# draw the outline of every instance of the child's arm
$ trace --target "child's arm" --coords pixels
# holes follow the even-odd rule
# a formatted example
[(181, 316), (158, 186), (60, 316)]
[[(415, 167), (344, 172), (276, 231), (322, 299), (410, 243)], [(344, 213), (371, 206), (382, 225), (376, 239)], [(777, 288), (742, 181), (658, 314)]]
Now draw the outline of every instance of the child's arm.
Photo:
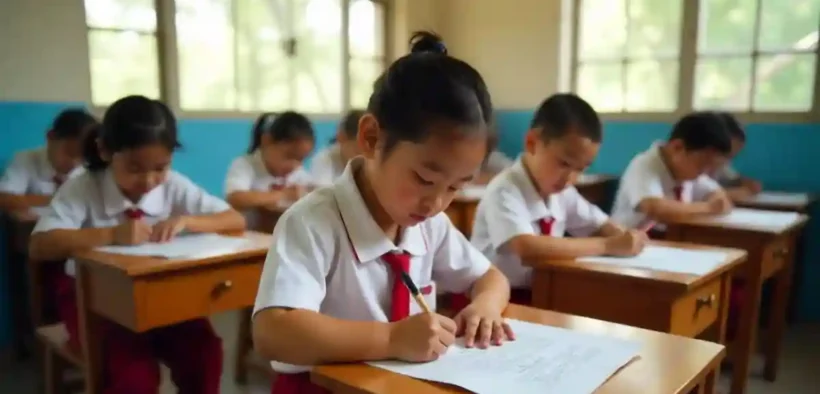
[(500, 313), (505, 309), (509, 301), (510, 295), (510, 284), (506, 277), (494, 266), (490, 266), (488, 270), (478, 279), (474, 283), (471, 290), (471, 298), (474, 302), (478, 302), (492, 307)]
[(229, 209), (218, 213), (201, 215), (184, 216), (185, 230), (198, 233), (216, 233), (237, 232), (245, 230), (245, 219), (240, 213), (232, 209)]
[(642, 200), (637, 206), (637, 210), (643, 213), (653, 220), (661, 222), (672, 222), (680, 219), (697, 215), (707, 215), (713, 212), (709, 203), (703, 201), (687, 203), (662, 197), (649, 197)]
[(22, 154), (17, 154), (8, 166), (0, 179), (0, 210), (5, 211), (25, 210), (35, 207), (48, 205), (52, 196), (29, 194), (26, 193), (30, 180), (30, 173), (33, 171), (26, 155)]
[(30, 194), (13, 194), (0, 192), (0, 210), (8, 212), (10, 211), (27, 210), (36, 207), (48, 205), (49, 201), (51, 200), (51, 196)]
[(166, 182), (179, 192), (174, 194), (174, 216), (179, 217), (185, 230), (198, 233), (237, 232), (244, 230), (246, 224), (243, 216), (224, 201), (210, 194), (187, 178), (179, 174), (173, 173)]
[(531, 260), (549, 258), (572, 258), (606, 254), (608, 249), (607, 238), (601, 237), (573, 238), (566, 238), (538, 235), (520, 235), (513, 238), (508, 241), (508, 246), (514, 254), (518, 255), (523, 260)]
[(70, 257), (73, 252), (90, 249), (101, 246), (114, 244), (114, 227), (106, 227), (104, 228), (68, 229), (56, 229), (33, 233), (30, 237), (29, 246), (29, 257), (35, 261), (53, 261), (64, 260)]
[(286, 200), (283, 189), (276, 191), (236, 191), (228, 194), (227, 201), (231, 206), (238, 210), (243, 210), (267, 207), (275, 207), (281, 201)]

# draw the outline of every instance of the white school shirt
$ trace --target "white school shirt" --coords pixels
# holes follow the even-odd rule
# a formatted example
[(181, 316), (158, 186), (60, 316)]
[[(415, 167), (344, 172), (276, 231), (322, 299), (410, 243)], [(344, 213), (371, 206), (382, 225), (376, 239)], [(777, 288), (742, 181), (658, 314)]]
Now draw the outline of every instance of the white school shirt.
[(513, 161), (502, 153), (498, 151), (492, 151), (488, 156), (482, 166), (482, 171), (484, 171), (496, 174), (513, 165)]
[[(660, 149), (663, 142), (655, 142), (648, 150), (640, 153), (632, 159), (621, 178), (612, 211), (612, 217), (614, 221), (630, 228), (639, 228), (649, 223), (647, 216), (636, 209), (642, 200), (653, 197), (669, 199), (675, 199), (675, 189), (678, 185), (682, 188), (681, 197), (682, 202), (704, 201), (711, 193), (721, 189), (720, 185), (708, 175), (703, 174), (693, 180), (679, 183), (673, 178), (661, 156)], [(654, 227), (662, 231), (665, 226), (659, 224)]]
[[(37, 149), (20, 152), (16, 154), (0, 179), (0, 192), (9, 194), (22, 195), (30, 194), (41, 195), (53, 195), (57, 188), (54, 178), (57, 174), (50, 162), (45, 147)], [(84, 167), (78, 166), (67, 175), (66, 180), (84, 173)]]
[[(381, 256), (392, 251), (403, 250), (411, 255), (410, 276), (422, 292), (428, 305), (435, 310), (436, 286), (453, 293), (467, 292), (473, 283), (488, 271), (491, 263), (455, 229), (445, 214), (441, 213), (403, 231), (400, 244), (396, 245), (384, 234), (371, 215), (354, 180), (354, 172), (361, 170), (364, 158), (358, 157), (351, 160), (343, 174), (333, 185), (319, 189), (296, 202), (279, 220), (273, 233), (273, 243), (266, 258), (255, 304), (254, 315), (264, 309), (278, 307), (311, 310), (340, 319), (387, 322), (389, 317), (393, 276)], [(273, 368), (279, 372), (292, 373), (309, 370), (310, 366), (296, 366), (272, 361)], [(411, 299), (410, 314), (421, 313), (420, 308)], [(271, 334), (277, 335), (274, 327)]]
[[(253, 153), (238, 157), (232, 163), (227, 173), (224, 187), (226, 196), (238, 191), (268, 191), (275, 187), (284, 187), (297, 185), (308, 186), (313, 184), (311, 175), (301, 166), (286, 176), (273, 176), (266, 169), (260, 152), (258, 150)], [(246, 217), (247, 226), (252, 229), (256, 226), (257, 218), (254, 210), (248, 210), (242, 213)], [(283, 202), (285, 206), (291, 202)]]
[[(124, 196), (117, 185), (110, 170), (103, 170), (98, 172), (87, 172), (66, 182), (57, 192), (46, 211), (42, 214), (34, 228), (33, 233), (45, 232), (60, 229), (71, 230), (91, 228), (113, 227), (125, 220), (125, 211), (134, 208), (141, 209), (145, 214), (144, 219), (150, 226), (171, 216), (216, 214), (231, 209), (226, 202), (209, 194), (186, 177), (173, 171), (169, 173), (166, 181), (143, 196), (136, 205)], [(75, 265), (73, 259), (66, 262), (66, 273), (72, 277), (75, 273)]]
[(608, 220), (607, 215), (596, 206), (582, 197), (574, 186), (569, 186), (560, 192), (550, 195), (546, 200), (541, 196), (524, 168), (523, 162), (519, 159), (509, 168), (505, 170), (491, 181), (478, 205), (471, 240), (472, 244), (478, 249), (506, 275), (513, 288), (528, 288), (531, 283), (532, 269), (523, 265), (519, 257), (510, 250), (507, 242), (519, 235), (541, 235), (539, 223), (541, 219), (553, 219), (550, 236), (563, 237), (566, 232), (576, 236), (589, 236), (601, 228)]
[(311, 174), (316, 185), (321, 185), (323, 186), (332, 184), (343, 172), (346, 166), (346, 162), (343, 158), (339, 144), (335, 144), (317, 153), (311, 162)]

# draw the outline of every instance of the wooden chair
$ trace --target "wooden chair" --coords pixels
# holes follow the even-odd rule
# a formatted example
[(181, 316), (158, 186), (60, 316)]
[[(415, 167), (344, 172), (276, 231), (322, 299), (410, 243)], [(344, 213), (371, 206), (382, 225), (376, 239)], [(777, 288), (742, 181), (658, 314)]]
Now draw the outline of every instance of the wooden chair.
[(72, 367), (82, 370), (84, 369), (84, 362), (82, 356), (68, 346), (68, 333), (63, 323), (49, 325), (36, 328), (36, 336), (42, 347), (42, 351), (44, 394), (63, 394), (72, 392), (80, 387), (83, 382), (66, 380), (66, 372)]

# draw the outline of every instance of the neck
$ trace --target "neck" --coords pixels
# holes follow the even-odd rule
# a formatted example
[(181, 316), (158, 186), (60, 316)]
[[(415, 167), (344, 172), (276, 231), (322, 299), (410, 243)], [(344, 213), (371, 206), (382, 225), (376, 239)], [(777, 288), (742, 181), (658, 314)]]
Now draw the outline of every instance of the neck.
[(373, 189), (371, 180), (373, 176), (371, 168), (367, 163), (354, 172), (354, 179), (364, 201), (365, 205), (376, 223), (389, 239), (393, 240), (395, 244), (399, 243), (398, 237), (400, 233), (398, 225), (393, 220), (382, 206), (374, 189)]
[(532, 156), (526, 152), (522, 157), (522, 165), (525, 173), (528, 178), (536, 190), (538, 194), (544, 198), (549, 197), (549, 194), (542, 191), (539, 186), (532, 174), (531, 167)]
[(659, 152), (661, 160), (664, 165), (672, 177), (676, 182), (681, 182), (681, 180), (677, 174), (671, 162), (671, 154), (669, 151), (669, 147), (665, 144), (660, 147)]

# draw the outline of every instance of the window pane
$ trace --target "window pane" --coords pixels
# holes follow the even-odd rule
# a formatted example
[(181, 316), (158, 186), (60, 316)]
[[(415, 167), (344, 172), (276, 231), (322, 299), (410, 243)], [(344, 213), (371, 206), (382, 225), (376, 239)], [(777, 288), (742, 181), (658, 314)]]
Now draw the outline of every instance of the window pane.
[(678, 61), (656, 60), (644, 60), (627, 63), (626, 110), (634, 112), (670, 112), (677, 108), (678, 66)]
[(342, 64), (341, 0), (294, 0), (295, 10), (294, 20), (295, 24), (295, 34), (298, 44), (294, 64), (295, 77), (294, 106), (298, 111), (321, 113), (342, 111)]
[(694, 106), (699, 109), (720, 109), (749, 110), (749, 99), (752, 61), (750, 57), (738, 57), (736, 58), (711, 58), (699, 59), (696, 66)]
[(127, 29), (151, 32), (156, 31), (156, 19), (155, 0), (85, 0), (86, 24), (91, 27)]
[(816, 58), (814, 54), (797, 55), (792, 53), (774, 56), (767, 56), (758, 58), (754, 103), (754, 111), (807, 111), (811, 109), (815, 74), (815, 66)]
[(156, 37), (154, 35), (140, 34), (133, 32), (115, 32), (90, 30), (89, 35), (90, 67), (91, 71), (92, 93), (93, 103), (97, 105), (106, 105), (127, 95), (138, 94), (157, 99), (160, 95)]
[(820, 24), (820, 0), (761, 0), (762, 11), (761, 16), (761, 25), (758, 42), (761, 49), (785, 49), (789, 48), (802, 49), (807, 49), (817, 44), (817, 31)]
[(234, 35), (231, 17), (231, 0), (176, 0), (176, 22), (179, 64), (180, 104), (182, 108), (192, 110), (229, 110), (236, 109), (236, 93), (234, 77)]
[(384, 7), (380, 4), (376, 3), (371, 0), (351, 0), (350, 4), (348, 36), (349, 35), (350, 54), (354, 57), (384, 57)]
[(578, 86), (577, 93), (591, 104), (597, 111), (604, 112), (620, 112), (624, 109), (623, 96), (623, 67), (621, 63), (608, 63), (604, 64), (585, 64), (580, 66), (578, 70)]
[(586, 59), (608, 57), (623, 57), (626, 39), (626, 13), (625, 0), (584, 0), (581, 2), (578, 59), (582, 60)]
[(699, 45), (701, 52), (730, 51), (741, 53), (751, 52), (753, 48), (755, 15), (757, 0), (702, 0), (700, 7), (700, 28)]
[(352, 108), (366, 108), (373, 89), (374, 82), (383, 71), (383, 59), (360, 59), (352, 58), (349, 65), (350, 79), (350, 104)]
[(630, 0), (628, 9), (629, 15), (629, 32), (627, 46), (627, 52), (630, 57), (656, 57), (660, 55), (677, 57), (679, 55), (683, 5), (681, 0), (666, 0), (662, 1), (652, 0)]
[(224, 54), (228, 59), (235, 59), (236, 90), (238, 109), (252, 111), (258, 110), (267, 111), (279, 111), (292, 108), (292, 97), (290, 88), (292, 81), (292, 62), (288, 54), (290, 9), (286, 0), (231, 0), (234, 4), (235, 15), (234, 24), (236, 52)]

